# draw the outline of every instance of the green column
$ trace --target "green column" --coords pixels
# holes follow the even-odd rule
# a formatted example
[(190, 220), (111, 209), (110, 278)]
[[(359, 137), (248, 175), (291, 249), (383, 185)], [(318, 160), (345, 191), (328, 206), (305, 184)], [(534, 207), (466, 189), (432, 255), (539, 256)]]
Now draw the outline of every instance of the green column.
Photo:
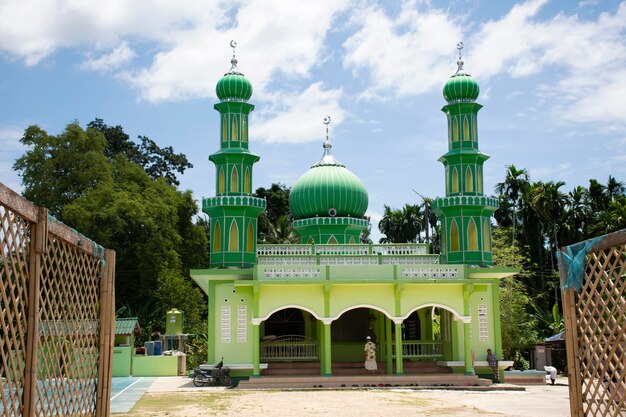
[(320, 375), (324, 376), (325, 347), (324, 349), (325, 344), (324, 339), (325, 339), (324, 328), (323, 322), (321, 320), (317, 320), (317, 327), (316, 325), (319, 342), (318, 346), (319, 352)]
[(392, 334), (392, 324), (391, 320), (385, 316), (384, 320), (385, 320), (385, 333), (386, 356), (387, 374), (392, 376), (393, 372), (393, 358), (392, 351), (393, 347)]
[(470, 309), (469, 300), (471, 295), (474, 290), (474, 286), (471, 284), (465, 284), (463, 288), (464, 316), (470, 319), (470, 322), (464, 322), (463, 326), (464, 334), (464, 344), (465, 366), (465, 375), (474, 375), (474, 370), (472, 365), (471, 348), (471, 313)]
[(323, 332), (324, 336), (324, 346), (323, 367), (323, 376), (332, 376), (332, 368), (331, 345), (331, 323), (325, 324), (324, 322), (323, 326), (324, 326)]
[[(492, 286), (492, 297), (493, 311), (494, 333), (494, 354), (498, 356), (501, 361), (503, 359), (502, 354), (502, 346), (501, 329), (500, 314), (499, 291), (499, 281), (495, 280)], [(503, 370), (499, 370), (500, 376), (500, 381), (504, 381), (504, 377)]]
[(470, 330), (471, 323), (464, 323), (463, 327), (464, 329), (464, 344), (465, 366), (465, 375), (474, 375), (474, 372), (472, 364), (471, 351), (471, 347)]
[[(207, 359), (206, 357), (208, 363), (218, 363), (215, 359), (215, 344), (217, 340), (216, 327), (216, 320), (208, 320), (207, 351)], [(208, 286), (208, 308), (209, 316), (214, 315), (212, 316), (217, 317), (216, 293), (216, 286), (215, 281), (209, 281)]]
[(402, 338), (402, 334), (401, 323), (395, 323), (395, 334), (396, 356), (396, 375), (403, 375), (403, 353)]
[(260, 377), (260, 324), (252, 324), (253, 360), (253, 377)]

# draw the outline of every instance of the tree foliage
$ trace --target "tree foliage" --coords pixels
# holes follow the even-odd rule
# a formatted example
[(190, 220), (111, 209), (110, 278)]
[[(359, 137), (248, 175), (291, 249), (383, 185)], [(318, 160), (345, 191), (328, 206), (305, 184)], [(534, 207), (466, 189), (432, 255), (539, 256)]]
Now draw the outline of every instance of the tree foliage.
[(142, 135), (138, 136), (139, 144), (132, 142), (121, 126), (107, 126), (102, 119), (97, 118), (87, 125), (88, 130), (93, 129), (103, 134), (106, 141), (105, 155), (111, 160), (118, 155), (124, 155), (129, 161), (140, 165), (149, 176), (154, 179), (163, 178), (169, 183), (177, 186), (180, 185), (175, 173), (183, 174), (186, 169), (193, 167), (184, 154), (179, 154), (175, 153), (172, 147), (167, 147), (161, 148), (152, 140), (146, 136)]
[(29, 149), (15, 162), (15, 168), (21, 175), (27, 197), (37, 204), (48, 208), (64, 222), (104, 246), (116, 250), (116, 300), (126, 314), (138, 314), (145, 329), (163, 330), (166, 310), (175, 306), (185, 312), (187, 326), (198, 326), (206, 315), (204, 297), (188, 276), (188, 270), (208, 264), (207, 239), (203, 226), (192, 223), (197, 207), (190, 192), (179, 192), (166, 175), (155, 175), (148, 166), (129, 160), (127, 140), (121, 127), (110, 128), (109, 134), (118, 138), (108, 141), (100, 130), (93, 128), (83, 129), (76, 123), (70, 123), (61, 134), (54, 136), (35, 126), (27, 127), (22, 141)]

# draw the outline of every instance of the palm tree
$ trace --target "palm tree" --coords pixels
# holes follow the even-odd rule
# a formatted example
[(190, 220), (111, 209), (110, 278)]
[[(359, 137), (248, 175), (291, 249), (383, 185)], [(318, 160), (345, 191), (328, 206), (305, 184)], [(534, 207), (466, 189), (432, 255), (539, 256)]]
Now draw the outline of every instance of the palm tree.
[(287, 216), (284, 215), (279, 217), (275, 223), (269, 223), (269, 230), (265, 238), (267, 241), (267, 243), (274, 244), (289, 244), (296, 243), (298, 239), (293, 232), (293, 227)]
[(622, 181), (617, 181), (613, 176), (609, 175), (609, 176), (605, 190), (607, 195), (611, 201), (615, 201), (617, 197), (624, 195), (626, 188)]
[(521, 195), (529, 186), (529, 176), (526, 169), (518, 169), (512, 164), (507, 166), (507, 172), (504, 182), (499, 183), (495, 186), (495, 190), (498, 194), (506, 196), (512, 202), (512, 219), (513, 223), (512, 227), (513, 233), (512, 245), (515, 245), (516, 225), (517, 209), (519, 200)]
[(557, 234), (559, 226), (559, 220), (563, 217), (565, 208), (568, 203), (568, 197), (558, 189), (566, 184), (562, 181), (554, 182), (550, 181), (545, 183), (538, 182), (531, 202), (532, 206), (550, 227), (552, 232), (549, 238), (552, 250), (551, 259), (552, 270), (556, 271), (554, 264), (554, 255), (558, 247), (558, 241)]
[(380, 243), (405, 243), (416, 242), (419, 238), (421, 230), (421, 225), (423, 218), (418, 205), (411, 205), (407, 204), (401, 209), (393, 209), (385, 204), (384, 209), (384, 213), (382, 218), (378, 225), (379, 229), (385, 236), (380, 239)]

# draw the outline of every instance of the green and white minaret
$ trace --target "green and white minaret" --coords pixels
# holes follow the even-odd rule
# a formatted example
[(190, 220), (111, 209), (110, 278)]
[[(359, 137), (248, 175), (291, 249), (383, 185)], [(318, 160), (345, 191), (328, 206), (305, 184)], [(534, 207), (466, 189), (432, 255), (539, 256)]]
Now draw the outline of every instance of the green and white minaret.
[(497, 199), (484, 196), (483, 183), (483, 164), (490, 157), (478, 150), (477, 113), (483, 107), (475, 101), (480, 93), (478, 83), (464, 70), (461, 52), (464, 43), (460, 42), (457, 46), (459, 53), (458, 68), (444, 86), (443, 95), (448, 104), (441, 109), (447, 115), (448, 127), (448, 152), (438, 159), (445, 166), (445, 183), (446, 197), (436, 199), (433, 206), (441, 222), (441, 263), (487, 266), (492, 264), (491, 241), (491, 227), (490, 218), (498, 206)]
[(290, 193), (290, 208), (294, 218), (293, 227), (299, 235), (303, 244), (360, 244), (360, 234), (369, 226), (369, 220), (364, 217), (368, 204), (368, 195), (364, 185), (360, 179), (335, 159), (331, 151), (332, 147), (328, 135), (328, 126), (331, 118), (327, 116), (324, 120), (326, 127), (326, 140), (323, 145), (324, 151), (322, 158), (297, 180)]
[(249, 150), (248, 117), (254, 106), (248, 102), (252, 94), (252, 85), (237, 69), (237, 60), (234, 52), (237, 42), (231, 41), (233, 52), (230, 70), (217, 82), (216, 93), (220, 102), (213, 106), (220, 114), (220, 149), (208, 157), (216, 166), (216, 197), (203, 198), (202, 210), (210, 216), (211, 231), (210, 264), (211, 268), (225, 268), (229, 267), (250, 268), (256, 264), (257, 223), (259, 214), (265, 209), (266, 201), (252, 196), (253, 165), (261, 158)]

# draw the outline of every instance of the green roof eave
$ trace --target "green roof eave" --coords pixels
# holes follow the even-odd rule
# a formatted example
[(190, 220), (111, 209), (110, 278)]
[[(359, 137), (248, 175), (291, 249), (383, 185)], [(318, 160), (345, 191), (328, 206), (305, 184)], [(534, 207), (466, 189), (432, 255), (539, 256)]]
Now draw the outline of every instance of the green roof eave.
[(470, 279), (501, 279), (513, 276), (520, 272), (520, 268), (504, 267), (481, 268), (479, 267), (466, 267), (466, 277)]
[(190, 276), (208, 295), (208, 285), (209, 281), (229, 281), (252, 280), (254, 269), (220, 269), (217, 268), (213, 269), (198, 269), (190, 270)]
[(449, 151), (438, 159), (438, 161), (443, 163), (446, 159), (452, 156), (477, 156), (485, 161), (490, 158), (490, 156), (476, 149), (459, 148), (457, 149), (453, 149)]

